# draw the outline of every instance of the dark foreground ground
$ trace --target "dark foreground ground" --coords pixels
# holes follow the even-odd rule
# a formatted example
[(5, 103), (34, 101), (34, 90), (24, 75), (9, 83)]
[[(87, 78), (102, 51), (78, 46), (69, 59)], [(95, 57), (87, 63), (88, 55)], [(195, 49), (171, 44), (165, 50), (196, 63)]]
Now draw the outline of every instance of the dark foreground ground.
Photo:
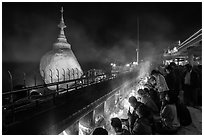
[(202, 110), (201, 108), (197, 109), (192, 107), (188, 107), (189, 110), (192, 118), (192, 124), (189, 124), (191, 125), (185, 127), (181, 127), (181, 128), (178, 132), (177, 134), (180, 135), (202, 135)]

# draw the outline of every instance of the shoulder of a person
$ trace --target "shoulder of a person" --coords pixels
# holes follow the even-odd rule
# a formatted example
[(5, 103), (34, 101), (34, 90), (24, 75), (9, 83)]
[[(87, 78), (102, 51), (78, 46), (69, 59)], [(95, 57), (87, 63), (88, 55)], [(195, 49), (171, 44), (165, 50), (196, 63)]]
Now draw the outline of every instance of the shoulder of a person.
[(165, 79), (164, 75), (160, 74), (160, 78)]
[(165, 109), (171, 110), (171, 111), (175, 109), (176, 109), (176, 105), (174, 104), (170, 104), (166, 106), (168, 107)]
[(169, 104), (169, 106), (168, 104), (169, 108), (175, 108), (177, 106), (174, 104)]
[(138, 123), (142, 122), (141, 121), (141, 118), (137, 118), (135, 122)]
[(170, 104), (168, 104), (164, 106), (163, 110), (170, 109), (171, 109), (171, 108)]
[(140, 102), (139, 101), (139, 105), (144, 105), (144, 103)]

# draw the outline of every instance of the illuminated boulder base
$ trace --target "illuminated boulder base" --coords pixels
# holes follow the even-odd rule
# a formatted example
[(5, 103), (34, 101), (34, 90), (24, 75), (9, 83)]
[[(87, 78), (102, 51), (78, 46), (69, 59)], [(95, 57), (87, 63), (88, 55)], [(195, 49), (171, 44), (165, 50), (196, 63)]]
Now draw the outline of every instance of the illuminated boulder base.
[[(67, 80), (77, 78), (82, 77), (80, 76), (84, 73), (83, 72), (76, 58), (71, 49), (56, 49), (49, 52), (42, 57), (40, 65), (40, 69), (41, 75), (44, 79), (44, 81), (46, 84), (54, 82), (58, 82), (58, 70), (59, 72), (59, 81)], [(61, 88), (66, 88), (66, 85), (61, 84), (60, 87)], [(56, 87), (49, 87), (49, 89), (56, 89)], [(73, 68), (74, 70), (74, 78), (73, 77)], [(52, 79), (51, 77), (52, 75)]]
[[(76, 58), (71, 49), (71, 45), (68, 43), (64, 34), (64, 28), (66, 27), (64, 23), (63, 16), (63, 9), (62, 7), (61, 13), (62, 13), (61, 17), (61, 21), (59, 25), (58, 26), (60, 29), (60, 33), (58, 37), (57, 41), (53, 46), (53, 50), (52, 50), (44, 55), (41, 60), (40, 65), (40, 73), (46, 84), (52, 83), (55, 82), (67, 80), (79, 78), (83, 75), (83, 72)], [(59, 88), (66, 88), (67, 86), (67, 84), (61, 84), (60, 83)], [(55, 90), (56, 88), (56, 86), (47, 87), (50, 88), (48, 89)], [(73, 84), (69, 83), (69, 86)]]

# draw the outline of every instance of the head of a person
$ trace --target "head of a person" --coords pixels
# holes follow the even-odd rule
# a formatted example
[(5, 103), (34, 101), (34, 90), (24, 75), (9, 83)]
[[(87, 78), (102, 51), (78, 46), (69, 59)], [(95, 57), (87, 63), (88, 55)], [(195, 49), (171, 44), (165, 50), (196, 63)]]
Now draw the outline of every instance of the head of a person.
[(116, 133), (121, 131), (122, 129), (122, 124), (121, 120), (117, 117), (113, 118), (111, 120), (111, 126), (112, 126)]
[(136, 112), (139, 117), (139, 118), (144, 117), (146, 117), (147, 118), (149, 114), (150, 116), (150, 113), (148, 112), (150, 112), (147, 107), (147, 106), (140, 104), (142, 105), (138, 106), (138, 109), (137, 107)]
[(165, 68), (167, 74), (169, 74), (171, 72), (173, 68), (169, 65)]
[(137, 92), (139, 96), (143, 97), (147, 95), (148, 93), (148, 88), (147, 90), (143, 89), (139, 89)]
[(156, 86), (156, 78), (153, 76), (151, 76), (148, 81), (148, 83), (154, 86), (155, 84)]
[(159, 74), (158, 70), (152, 70), (151, 73), (151, 75), (156, 76)]
[(165, 101), (169, 104), (175, 104), (176, 102), (177, 97), (171, 92), (169, 90), (165, 95)]
[(149, 89), (146, 87), (145, 86), (144, 90), (147, 95), (149, 93)]
[(175, 62), (171, 62), (169, 65), (173, 68), (175, 68), (177, 66)]
[(192, 69), (192, 66), (190, 64), (186, 64), (185, 67), (185, 68), (189, 73)]
[(144, 103), (144, 99), (145, 101), (148, 97), (148, 92), (147, 92), (143, 89), (139, 89), (137, 93), (138, 93), (137, 100), (138, 101)]
[(108, 131), (105, 129), (101, 127), (96, 128), (93, 132), (92, 135), (108, 135)]
[(136, 98), (137, 97), (131, 96), (128, 101), (129, 101), (130, 105), (134, 108), (136, 108), (138, 102)]

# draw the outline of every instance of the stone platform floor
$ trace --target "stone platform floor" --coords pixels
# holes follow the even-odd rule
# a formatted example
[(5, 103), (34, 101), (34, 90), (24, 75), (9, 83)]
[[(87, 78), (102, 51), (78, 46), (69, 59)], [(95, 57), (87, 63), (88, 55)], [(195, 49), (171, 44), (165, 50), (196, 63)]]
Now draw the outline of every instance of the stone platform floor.
[(195, 107), (187, 107), (189, 110), (191, 115), (192, 121), (192, 122), (189, 126), (181, 127), (181, 128), (177, 133), (177, 135), (202, 135), (202, 111), (201, 107), (193, 108)]

